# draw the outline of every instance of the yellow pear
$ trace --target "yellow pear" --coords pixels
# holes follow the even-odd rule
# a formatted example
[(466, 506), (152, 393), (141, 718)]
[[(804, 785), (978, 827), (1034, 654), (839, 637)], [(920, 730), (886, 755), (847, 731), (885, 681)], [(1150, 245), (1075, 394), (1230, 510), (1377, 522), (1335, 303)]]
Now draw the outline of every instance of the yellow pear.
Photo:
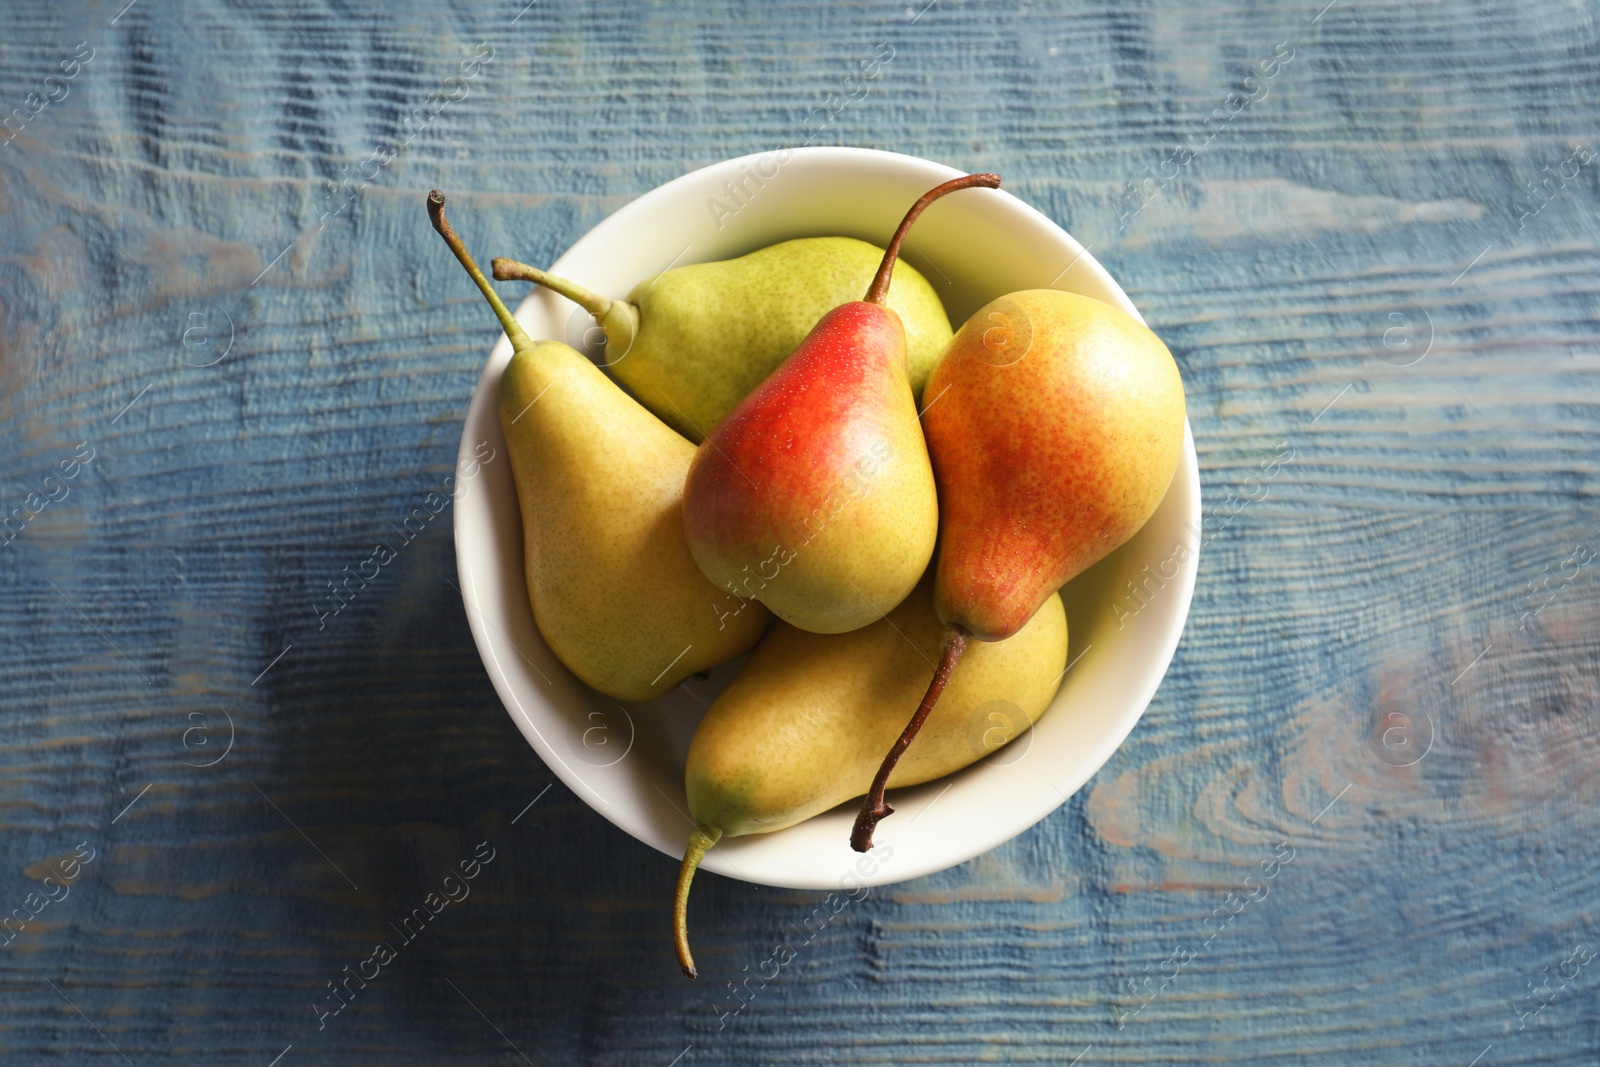
[[(775, 621), (746, 664), (704, 716), (690, 745), (685, 774), (689, 811), (695, 822), (678, 882), (675, 913), (678, 960), (689, 978), (696, 974), (687, 943), (686, 910), (690, 882), (706, 850), (722, 838), (784, 829), (865, 793), (884, 750), (894, 742), (927, 685), (927, 673), (940, 652), (943, 626), (934, 610), (931, 572), (887, 618), (847, 634), (819, 635)], [(892, 788), (914, 785), (946, 775), (983, 758), (1030, 726), (1053, 700), (1067, 662), (1067, 621), (1059, 595), (1052, 595), (1025, 626), (1007, 640), (976, 644), (953, 670), (942, 699), (924, 725), (917, 748), (900, 761), (888, 783)]]
[(696, 448), (624, 393), (584, 356), (558, 341), (531, 342), (492, 289), (444, 218), (442, 196), (435, 190), (428, 201), (434, 224), (495, 310), (515, 349), (500, 381), (499, 410), (523, 519), (526, 584), (536, 624), (553, 653), (586, 684), (619, 699), (641, 701), (664, 695), (685, 677), (743, 654), (759, 639), (769, 618), (763, 607), (719, 591), (700, 571), (689, 552), (681, 518), (682, 487)]

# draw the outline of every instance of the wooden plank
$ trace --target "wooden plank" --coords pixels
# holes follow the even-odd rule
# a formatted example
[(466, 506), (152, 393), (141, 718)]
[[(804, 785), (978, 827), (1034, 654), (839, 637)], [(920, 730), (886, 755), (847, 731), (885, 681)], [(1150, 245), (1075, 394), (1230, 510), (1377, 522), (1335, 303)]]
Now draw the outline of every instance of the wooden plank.
[[(530, 5), (159, 4), (0, 8), (0, 109), (25, 108), (26, 125), (0, 149), (0, 511), (10, 512), (85, 441), (95, 458), (0, 554), (0, 911), (23, 906), (81, 842), (95, 851), (76, 881), (0, 951), (0, 1049), (6, 1062), (549, 1063), (1581, 1063), (1594, 1055), (1595, 928), (1597, 660), (1596, 570), (1563, 562), (1600, 536), (1597, 164), (1533, 193), (1575, 150), (1597, 144), (1597, 22), (1583, 5), (1452, 0), (1430, 5), (1059, 5)], [(471, 244), (546, 263), (622, 203), (694, 166), (804, 140), (803, 121), (883, 41), (894, 59), (815, 141), (889, 148), (1005, 174), (1007, 185), (1087, 242), (1171, 345), (1184, 370), (1207, 502), (1219, 507), (1284, 446), (1295, 455), (1259, 498), (1211, 525), (1185, 642), (1142, 725), (1090, 785), (1038, 828), (958, 869), (872, 893), (834, 917), (775, 979), (742, 987), (819, 898), (709, 878), (696, 891), (702, 983), (683, 984), (665, 948), (672, 863), (625, 838), (557, 783), (511, 728), (483, 674), (456, 596), (446, 514), (337, 617), (318, 619), (318, 593), (444, 480), (492, 327), (423, 222), (421, 194), (437, 183), (471, 207), (455, 217)], [(465, 898), (410, 940), (393, 929), (482, 841), (497, 851)], [(403, 124), (482, 44), (494, 50), (466, 90), (410, 135)], [(387, 939), (397, 956), (336, 1015), (330, 986)], [(27, 101), (82, 43), (93, 53), (36, 116)], [(343, 203), (327, 187), (386, 145), (397, 152)], [(1183, 142), (1194, 154), (1159, 190), (1127, 193)], [(1413, 363), (1381, 340), (1398, 323), (1427, 354)], [(1218, 122), (1230, 93), (1265, 94)], [(1294, 51), (1264, 83), (1259, 62)]]

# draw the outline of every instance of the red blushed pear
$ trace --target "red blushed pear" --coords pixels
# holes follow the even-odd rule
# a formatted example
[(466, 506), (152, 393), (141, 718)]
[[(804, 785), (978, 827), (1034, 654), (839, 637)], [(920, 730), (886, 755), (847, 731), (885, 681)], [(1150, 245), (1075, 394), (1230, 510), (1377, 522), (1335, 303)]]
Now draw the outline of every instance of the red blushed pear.
[(1016, 633), (1060, 587), (1127, 541), (1152, 516), (1170, 484), (1181, 453), (1185, 421), (1184, 390), (1176, 364), (1161, 339), (1131, 316), (1098, 300), (1053, 290), (1028, 290), (1000, 298), (979, 310), (958, 332), (927, 383), (922, 421), (934, 469), (941, 512), (941, 540), (936, 568), (935, 608), (945, 630), (943, 652), (924, 700), (884, 760), (852, 830), (852, 847), (866, 852), (876, 824), (893, 811), (882, 796), (890, 775), (933, 707), (969, 640), (1000, 641)]
[(736, 595), (757, 600), (798, 629), (825, 634), (855, 630), (880, 618), (907, 597), (931, 559), (938, 532), (938, 507), (933, 476), (908, 374), (905, 329), (899, 316), (884, 303), (900, 246), (911, 224), (934, 199), (963, 188), (1000, 186), (997, 175), (979, 174), (953, 179), (928, 192), (911, 207), (895, 232), (865, 299), (836, 307), (819, 321), (798, 348), (770, 376), (731, 411), (699, 447), (689, 471), (684, 494), (684, 528), (692, 555), (710, 581)]

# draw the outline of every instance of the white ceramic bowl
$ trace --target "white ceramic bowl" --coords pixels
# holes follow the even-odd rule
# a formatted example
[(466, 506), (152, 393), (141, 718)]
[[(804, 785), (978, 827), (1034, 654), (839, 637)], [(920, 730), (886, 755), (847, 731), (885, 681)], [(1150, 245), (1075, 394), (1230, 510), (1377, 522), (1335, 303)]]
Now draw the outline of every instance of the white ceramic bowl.
[[(1088, 780), (1128, 735), (1151, 699), (1177, 646), (1190, 603), (1198, 559), (1199, 484), (1194, 442), (1186, 427), (1184, 454), (1163, 504), (1136, 538), (1063, 589), (1070, 626), (1069, 667), (1055, 701), (1033, 729), (987, 759), (941, 781), (890, 793), (897, 812), (877, 828), (878, 861), (865, 863), (848, 845), (854, 802), (776, 834), (723, 840), (706, 858), (704, 868), (755, 883), (807, 889), (886, 884), (949, 868), (995, 847), (1043, 819)], [(536, 629), (524, 588), (518, 506), (496, 409), (496, 386), (512, 350), (503, 335), (490, 355), (469, 410), (460, 447), (454, 525), (461, 588), (474, 637), (494, 686), (524, 737), (565, 784), (619, 828), (670, 856), (680, 857), (689, 829), (682, 770), (690, 739), (704, 710), (743, 663), (737, 660), (651, 704), (625, 706), (580, 684), (552, 655)], [(624, 297), (636, 283), (670, 265), (724, 259), (793, 237), (840, 234), (884, 244), (905, 209), (923, 192), (961, 172), (937, 163), (892, 153), (846, 148), (806, 148), (729, 160), (676, 179), (627, 204), (588, 233), (549, 269), (603, 294)], [(1139, 315), (1119, 286), (1075, 240), (1036, 210), (1002, 190), (958, 192), (931, 207), (913, 230), (904, 255), (937, 287), (956, 326), (986, 301), (1015, 290), (1050, 286), (1087, 295)], [(530, 336), (581, 341), (586, 317), (563, 299), (536, 289), (522, 301), (516, 316)], [(1138, 601), (1125, 588), (1146, 567), (1171, 576)], [(481, 241), (473, 251), (482, 264), (501, 250)], [(489, 448), (496, 456), (469, 477)]]

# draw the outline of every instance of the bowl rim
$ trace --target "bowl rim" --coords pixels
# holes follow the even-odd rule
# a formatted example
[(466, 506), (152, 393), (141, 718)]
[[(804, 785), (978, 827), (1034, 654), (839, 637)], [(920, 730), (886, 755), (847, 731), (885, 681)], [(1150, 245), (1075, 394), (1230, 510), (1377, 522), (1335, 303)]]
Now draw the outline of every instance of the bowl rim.
[[(1168, 496), (1181, 487), (1192, 506), (1182, 518), (1189, 535), (1189, 553), (1168, 585), (1176, 594), (1168, 625), (1154, 637), (1159, 645), (1128, 709), (1075, 764), (1081, 772), (1048, 781), (1054, 792), (1036, 792), (1037, 800), (1010, 808), (999, 830), (937, 851), (924, 848), (918, 855), (901, 855), (872, 871), (828, 875), (812, 870), (776, 877), (748, 873), (717, 848), (708, 853), (701, 868), (752, 883), (798, 889), (825, 889), (892, 884), (957, 866), (991, 850), (1025, 832), (1061, 806), (1099, 770), (1131, 734), (1166, 675), (1186, 626), (1198, 571), (1202, 503), (1194, 438), (1186, 413), (1183, 448)], [(564, 759), (522, 707), (507, 671), (499, 662), (490, 624), (476, 600), (478, 581), (474, 553), (463, 544), (478, 532), (466, 528), (471, 513), (458, 506), (469, 488), (465, 478), (456, 479), (453, 532), (463, 606), (480, 658), (503, 706), (528, 743), (557, 777), (595, 811), (637, 840), (676, 860), (681, 857), (681, 841), (671, 847), (653, 839), (649, 824), (614, 807)], [(671, 201), (680, 190), (770, 159), (782, 151), (811, 161), (914, 165), (929, 172), (937, 182), (966, 172), (931, 160), (883, 150), (837, 146), (811, 146), (752, 153), (697, 168), (641, 194), (595, 224), (547, 268), (552, 274), (571, 274), (571, 261), (599, 229), (642, 223), (664, 201)], [(1146, 321), (1118, 283), (1081, 243), (1047, 216), (1003, 188), (985, 194), (1006, 197), (1033, 223), (1051, 233), (1074, 256), (1048, 288), (1075, 267), (1087, 270), (1114, 299), (1110, 302), (1142, 323)], [(478, 439), (472, 430), (487, 391), (498, 388), (498, 367), (510, 353), (510, 341), (501, 332), (479, 376), (464, 422), (457, 458), (458, 472), (469, 461)], [(514, 316), (522, 322), (545, 296), (534, 289), (515, 307)], [(975, 769), (970, 765), (930, 784), (956, 780)], [(525, 658), (508, 636), (499, 636)]]

